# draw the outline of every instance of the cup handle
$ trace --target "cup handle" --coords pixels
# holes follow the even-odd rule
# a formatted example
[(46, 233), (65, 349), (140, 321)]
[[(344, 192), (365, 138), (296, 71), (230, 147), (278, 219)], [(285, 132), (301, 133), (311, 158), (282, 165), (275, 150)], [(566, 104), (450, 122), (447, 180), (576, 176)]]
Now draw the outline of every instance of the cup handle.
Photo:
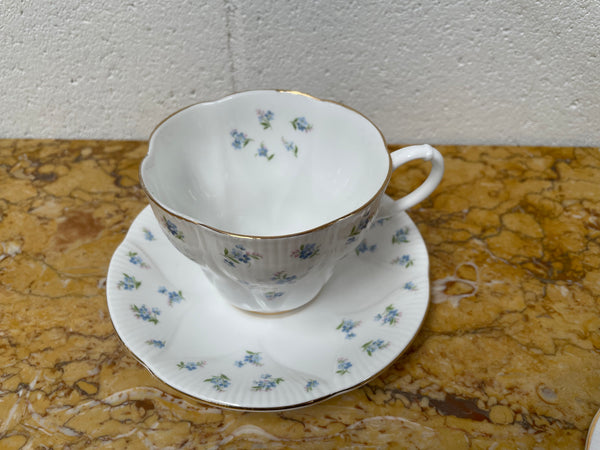
[(422, 145), (417, 145), (401, 148), (391, 153), (392, 169), (394, 171), (402, 165), (413, 160), (420, 159), (432, 162), (432, 168), (426, 180), (415, 190), (400, 199), (382, 204), (382, 209), (378, 215), (379, 217), (392, 215), (405, 210), (417, 204), (429, 196), (439, 184), (442, 178), (444, 171), (444, 161), (440, 151), (427, 144)]

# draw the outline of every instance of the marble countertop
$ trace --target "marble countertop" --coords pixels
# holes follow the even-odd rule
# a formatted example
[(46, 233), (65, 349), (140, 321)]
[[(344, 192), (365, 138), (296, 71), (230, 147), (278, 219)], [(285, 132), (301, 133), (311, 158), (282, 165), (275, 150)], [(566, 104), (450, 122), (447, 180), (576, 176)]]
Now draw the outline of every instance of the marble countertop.
[[(302, 409), (273, 413), (227, 411), (185, 397), (153, 377), (127, 350), (116, 335), (107, 310), (105, 282), (109, 260), (135, 217), (148, 204), (138, 182), (138, 166), (147, 149), (147, 142), (28, 140), (0, 140), (0, 448), (145, 448), (252, 447), (268, 445), (275, 448), (338, 448), (343, 446), (474, 449), (501, 448), (584, 448), (588, 427), (600, 404), (600, 149), (515, 147), (439, 146), (447, 161), (443, 182), (430, 198), (408, 212), (422, 234), (430, 252), (431, 306), (420, 333), (406, 352), (383, 374), (359, 389)], [(387, 193), (398, 197), (425, 178), (425, 165), (412, 164), (395, 173)]]

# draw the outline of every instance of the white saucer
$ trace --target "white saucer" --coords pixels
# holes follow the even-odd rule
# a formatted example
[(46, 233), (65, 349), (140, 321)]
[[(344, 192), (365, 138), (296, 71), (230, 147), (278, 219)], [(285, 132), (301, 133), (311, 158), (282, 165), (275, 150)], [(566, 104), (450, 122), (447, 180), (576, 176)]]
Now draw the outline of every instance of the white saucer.
[(227, 304), (208, 281), (200, 267), (177, 251), (162, 233), (150, 209), (146, 207), (134, 221), (125, 239), (112, 257), (107, 278), (108, 307), (115, 329), (125, 345), (158, 378), (173, 388), (202, 401), (227, 408), (249, 410), (280, 410), (299, 407), (331, 397), (364, 384), (389, 366), (409, 345), (420, 328), (429, 305), (428, 255), (422, 237), (411, 219), (404, 213), (375, 222), (355, 252), (341, 262), (332, 278), (314, 301), (299, 310), (278, 315), (259, 315), (241, 311)]

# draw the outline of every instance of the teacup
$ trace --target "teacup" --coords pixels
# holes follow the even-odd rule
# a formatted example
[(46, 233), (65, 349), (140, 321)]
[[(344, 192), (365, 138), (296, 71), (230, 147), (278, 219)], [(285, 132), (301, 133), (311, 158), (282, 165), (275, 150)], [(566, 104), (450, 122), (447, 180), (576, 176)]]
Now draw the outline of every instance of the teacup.
[(384, 138), (376, 126), (361, 114), (345, 106), (297, 92), (264, 90), (238, 93), (213, 102), (197, 104), (179, 111), (162, 122), (151, 135), (148, 153), (140, 168), (141, 183), (157, 219), (170, 242), (183, 254), (199, 264), (224, 298), (240, 309), (263, 313), (278, 313), (298, 308), (313, 300), (331, 276), (337, 263), (357, 246), (377, 214), (384, 191), (394, 170), (406, 162), (416, 159), (430, 160), (432, 164), (428, 178), (417, 189), (386, 207), (385, 214), (405, 210), (426, 198), (440, 182), (444, 168), (442, 155), (429, 145), (412, 146), (389, 153)]

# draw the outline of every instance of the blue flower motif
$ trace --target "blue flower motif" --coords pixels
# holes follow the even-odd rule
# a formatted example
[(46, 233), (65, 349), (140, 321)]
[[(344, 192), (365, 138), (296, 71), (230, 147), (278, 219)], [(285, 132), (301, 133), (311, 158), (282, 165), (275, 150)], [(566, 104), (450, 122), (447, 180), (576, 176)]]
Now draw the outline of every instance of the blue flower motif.
[(288, 275), (287, 272), (283, 271), (278, 271), (280, 272), (276, 272), (271, 278), (271, 281), (275, 281), (278, 284), (290, 284), (296, 282), (298, 276), (294, 275)]
[(407, 290), (417, 290), (417, 287), (414, 282), (410, 281), (406, 283), (405, 282), (404, 289)]
[(178, 369), (185, 369), (189, 371), (193, 371), (206, 365), (206, 361), (190, 362), (184, 362), (182, 361), (177, 364)]
[(214, 389), (218, 391), (218, 392), (222, 392), (226, 390), (231, 384), (231, 380), (225, 375), (224, 374), (220, 374), (220, 375), (205, 379), (204, 382), (208, 382), (212, 384)]
[(261, 157), (265, 157), (269, 162), (274, 156), (274, 154), (269, 154), (269, 150), (264, 146), (264, 143), (261, 143), (261, 144), (257, 151), (257, 156)]
[(319, 253), (320, 246), (315, 243), (309, 244), (304, 244), (299, 247), (299, 249), (294, 250), (291, 254), (292, 257), (302, 259), (307, 259), (311, 258), (315, 256)]
[(179, 303), (183, 298), (181, 291), (175, 292), (176, 291), (172, 291), (168, 293), (169, 300), (169, 304), (171, 304), (174, 302)]
[(177, 225), (165, 217), (163, 215), (163, 221), (169, 233), (176, 238), (180, 240), (184, 240), (184, 236), (182, 232), (178, 230), (178, 229)]
[(244, 358), (244, 361), (251, 364), (261, 366), (260, 362), (261, 358), (260, 356), (260, 352), (255, 352), (255, 353), (248, 351)]
[(233, 148), (237, 150), (241, 149), (249, 144), (252, 140), (253, 139), (249, 139), (245, 133), (239, 132), (235, 129), (230, 132), (230, 136), (234, 138), (233, 142), (232, 143)]
[(262, 259), (262, 255), (252, 252), (247, 251), (243, 245), (238, 244), (231, 249), (224, 249), (223, 255), (225, 258), (225, 262), (232, 267), (236, 267), (236, 264), (249, 264), (252, 259), (257, 260)]
[(396, 231), (396, 232), (392, 238), (392, 243), (394, 244), (407, 243), (410, 241), (408, 239), (409, 229), (410, 228), (406, 227)]
[(319, 383), (317, 380), (311, 379), (312, 380), (308, 380), (305, 386), (305, 390), (306, 392), (310, 392), (316, 387), (320, 384)]
[(291, 123), (294, 129), (300, 131), (304, 132), (308, 132), (311, 131), (312, 127), (307, 121), (305, 117), (298, 117), (291, 121)]
[(271, 128), (271, 121), (272, 121), (274, 117), (274, 113), (273, 112), (269, 110), (265, 112), (265, 111), (261, 110), (257, 110), (258, 119), (260, 124), (262, 125), (264, 130)]
[(160, 286), (157, 292), (167, 295), (168, 299), (168, 303), (170, 307), (174, 303), (180, 303), (184, 298), (182, 292), (183, 291), (168, 291), (165, 286)]
[(146, 341), (146, 344), (159, 348), (164, 348), (164, 347), (166, 344), (167, 343), (163, 340), (150, 339)]
[(141, 281), (137, 281), (134, 276), (130, 276), (127, 274), (123, 273), (123, 279), (118, 282), (117, 285), (118, 289), (130, 290), (137, 289), (138, 289), (141, 284)]
[(143, 228), (144, 237), (146, 240), (151, 241), (155, 240), (155, 238), (153, 234), (149, 229), (145, 228)]
[(372, 340), (362, 345), (362, 349), (370, 356), (376, 351), (385, 348), (389, 346), (389, 342), (386, 342), (381, 339), (376, 339), (378, 340)]
[(395, 326), (398, 322), (402, 314), (399, 310), (394, 307), (394, 305), (390, 304), (386, 308), (382, 314), (377, 314), (374, 318), (375, 321), (381, 322), (382, 325), (388, 324), (391, 326)]
[(386, 217), (376, 220), (376, 223), (381, 226), (383, 226), (387, 221), (391, 220), (391, 217)]
[(177, 226), (167, 219), (166, 222), (167, 228), (170, 233), (174, 235), (177, 234)]
[(391, 264), (403, 266), (403, 267), (407, 268), (413, 265), (414, 261), (410, 258), (410, 255), (406, 255), (406, 254), (401, 257), (398, 257), (391, 261)]
[(254, 352), (246, 350), (246, 354), (242, 360), (234, 361), (234, 365), (238, 367), (242, 367), (247, 364), (253, 365), (258, 367), (263, 365), (261, 361), (262, 357), (260, 356), (260, 352)]
[(148, 309), (147, 305), (138, 306), (134, 304), (129, 306), (136, 317), (143, 320), (143, 321), (147, 321), (156, 325), (159, 322), (158, 317), (161, 313), (158, 308), (154, 308)]
[(367, 227), (369, 219), (367, 216), (366, 218), (362, 218), (358, 225), (353, 225), (353, 226), (348, 236), (347, 244), (348, 243), (353, 242), (360, 233), (361, 231)]
[(270, 291), (264, 294), (266, 299), (269, 300), (273, 300), (284, 295), (284, 292), (278, 291)]
[(285, 149), (289, 152), (292, 152), (296, 158), (298, 155), (298, 147), (294, 142), (290, 141), (288, 141), (282, 137), (282, 141)]
[(366, 252), (374, 252), (376, 249), (376, 244), (368, 246), (366, 239), (365, 239), (355, 248), (356, 255), (359, 255)]
[(232, 249), (231, 253), (233, 257), (234, 258), (238, 260), (242, 263), (248, 263), (250, 260), (250, 258), (246, 251), (244, 247), (240, 245), (237, 245)]
[(131, 250), (128, 254), (130, 262), (136, 265), (140, 265), (144, 262), (143, 261), (139, 255), (135, 252), (131, 252)]
[(341, 323), (338, 325), (336, 329), (341, 331), (341, 332), (346, 334), (346, 339), (351, 339), (357, 335), (352, 331), (361, 324), (361, 321), (354, 321), (350, 319), (343, 319)]
[(132, 264), (137, 265), (143, 268), (149, 268), (150, 266), (146, 263), (143, 260), (136, 252), (129, 251), (128, 254), (129, 260)]
[(352, 367), (352, 363), (346, 358), (338, 358), (337, 361), (337, 368), (336, 373), (342, 375), (343, 375), (349, 372), (350, 368)]
[(262, 374), (259, 381), (255, 380), (251, 390), (258, 391), (263, 391), (267, 392), (272, 390), (279, 384), (285, 380), (279, 377), (275, 378), (269, 374)]

